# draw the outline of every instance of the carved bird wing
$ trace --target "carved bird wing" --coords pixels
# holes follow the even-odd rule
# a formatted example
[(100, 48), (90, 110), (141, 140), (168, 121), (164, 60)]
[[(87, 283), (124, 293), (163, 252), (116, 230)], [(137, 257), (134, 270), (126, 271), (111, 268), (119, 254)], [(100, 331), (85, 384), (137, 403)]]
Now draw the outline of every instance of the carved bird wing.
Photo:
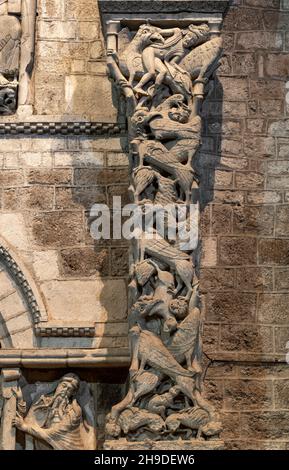
[(181, 322), (173, 336), (170, 342), (167, 346), (169, 350), (174, 356), (176, 355), (183, 354), (195, 347), (198, 340), (199, 335), (200, 319), (200, 311), (198, 308), (194, 308), (188, 316)]
[(191, 258), (189, 255), (175, 248), (166, 241), (167, 240), (161, 239), (151, 240), (147, 239), (149, 240), (145, 240), (145, 245), (147, 249), (151, 252), (153, 252), (153, 254), (157, 259), (159, 255), (162, 258), (166, 258), (178, 260), (190, 260)]
[(155, 143), (147, 142), (142, 145), (142, 146), (141, 150), (143, 154), (143, 156), (148, 158), (151, 157), (157, 161), (169, 164), (174, 165), (178, 163), (178, 160), (174, 154), (170, 152), (160, 143)]
[(179, 364), (157, 336), (150, 332), (145, 330), (143, 330), (140, 335), (139, 355), (146, 357), (148, 363), (154, 368), (164, 373), (169, 376), (174, 376), (179, 375), (188, 377), (192, 377), (193, 373), (185, 369)]
[(140, 194), (154, 181), (155, 175), (154, 171), (150, 168), (148, 167), (144, 167), (135, 172), (133, 178), (135, 187), (137, 188), (138, 194)]

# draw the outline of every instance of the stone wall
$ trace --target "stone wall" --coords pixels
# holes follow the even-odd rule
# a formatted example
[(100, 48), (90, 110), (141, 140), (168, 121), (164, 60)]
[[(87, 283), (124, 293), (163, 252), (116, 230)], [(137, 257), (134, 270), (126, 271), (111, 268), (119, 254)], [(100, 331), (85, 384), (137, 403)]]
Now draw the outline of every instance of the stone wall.
[(205, 148), (198, 162), (203, 175), (203, 206), (202, 223), (203, 255), (201, 283), (205, 301), (206, 321), (204, 336), (205, 350), (210, 359), (215, 361), (208, 371), (208, 393), (222, 411), (225, 429), (224, 437), (230, 448), (288, 448), (289, 386), (289, 367), (285, 362), (286, 344), (289, 339), (288, 292), (289, 216), (288, 195), (289, 185), (288, 166), (289, 148), (288, 105), (285, 100), (289, 68), (289, 2), (283, 1), (242, 0), (231, 7), (224, 22), (225, 55), (218, 76), (218, 87), (206, 104), (205, 115), (208, 120), (204, 135)]
[(117, 111), (112, 102), (111, 86), (106, 77), (106, 65), (104, 55), (104, 48), (102, 32), (99, 17), (97, 0), (39, 0), (38, 5), (39, 15), (38, 19), (36, 57), (35, 86), (35, 113), (42, 115), (78, 115), (88, 120), (94, 121), (113, 122), (116, 118)]
[[(96, 332), (97, 337), (91, 345), (91, 339), (82, 338), (71, 342), (71, 346), (105, 348), (111, 345), (120, 347), (126, 345), (127, 330), (126, 319), (126, 305), (127, 249), (123, 242), (105, 240), (101, 242), (95, 241), (90, 235), (90, 210), (93, 203), (111, 203), (112, 196), (125, 194), (128, 186), (126, 160), (121, 147), (119, 138), (52, 137), (10, 138), (1, 137), (1, 204), (0, 221), (1, 235), (16, 249), (33, 275), (42, 294), (47, 308), (49, 320), (61, 322), (97, 322)], [(47, 347), (57, 346), (57, 339), (43, 339), (42, 346)], [(111, 343), (109, 336), (116, 336), (115, 342)], [(103, 339), (104, 332), (108, 339)]]
[[(289, 291), (289, 108), (285, 101), (286, 85), (289, 73), (289, 2), (285, 0), (236, 0), (227, 14), (224, 25), (225, 54), (219, 70), (216, 89), (207, 101), (204, 111), (206, 119), (202, 151), (196, 164), (202, 176), (202, 230), (203, 250), (201, 285), (205, 307), (204, 350), (212, 363), (207, 372), (207, 393), (222, 412), (225, 430), (223, 436), (229, 448), (288, 448), (289, 390), (289, 366), (285, 363), (286, 343), (289, 339), (288, 301)], [(127, 202), (128, 177), (126, 135), (76, 136), (0, 136), (0, 235), (14, 250), (30, 272), (41, 294), (51, 325), (96, 324), (96, 337), (72, 338), (42, 337), (40, 347), (103, 348), (127, 348), (126, 293), (128, 270), (127, 244), (123, 241), (94, 242), (89, 233), (89, 211), (93, 203), (111, 203), (113, 196), (121, 196)], [(86, 121), (112, 123), (117, 121), (117, 109), (106, 73), (102, 34), (96, 0), (38, 0), (34, 114), (52, 121)], [(99, 372), (95, 370), (95, 393), (99, 428), (103, 427), (105, 413), (119, 400), (120, 388), (109, 384), (125, 380), (110, 369), (98, 379)], [(0, 117), (0, 124), (15, 119)], [(47, 380), (42, 370), (38, 380)]]
[[(0, 217), (0, 236), (8, 242), (26, 264), (37, 284), (43, 297), (50, 322), (74, 324), (96, 323), (96, 338), (66, 338), (66, 347), (92, 347), (99, 348), (127, 346), (126, 304), (127, 250), (123, 242), (95, 242), (90, 235), (90, 208), (95, 203), (111, 203), (113, 195), (126, 196), (128, 185), (127, 159), (125, 153), (125, 138), (109, 136), (105, 131), (101, 137), (53, 136), (1, 136), (0, 161), (1, 208)], [(44, 119), (54, 122), (81, 121), (107, 123), (116, 121), (116, 109), (112, 102), (111, 84), (106, 77), (106, 63), (97, 2), (93, 0), (38, 0), (37, 36), (34, 78), (35, 88), (34, 115), (31, 119), (39, 122)], [(59, 347), (59, 338), (42, 338), (42, 347)], [(1, 116), (0, 123), (17, 121), (17, 117), (8, 118)]]

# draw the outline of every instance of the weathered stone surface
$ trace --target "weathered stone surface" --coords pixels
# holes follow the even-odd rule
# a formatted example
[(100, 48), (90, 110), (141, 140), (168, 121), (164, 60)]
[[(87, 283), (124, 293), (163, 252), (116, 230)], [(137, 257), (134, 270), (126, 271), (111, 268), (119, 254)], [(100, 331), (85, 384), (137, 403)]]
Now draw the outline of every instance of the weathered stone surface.
[(259, 245), (258, 256), (260, 264), (267, 265), (285, 265), (285, 266), (289, 264), (289, 240), (277, 239), (260, 239)]
[(275, 404), (277, 409), (288, 410), (289, 408), (289, 381), (285, 379), (283, 380), (276, 380), (274, 384), (274, 390)]
[[(66, 280), (62, 281), (52, 281), (43, 283), (41, 288), (50, 309), (53, 314), (53, 319), (61, 321), (65, 320), (74, 321), (81, 319), (85, 321), (100, 322), (125, 320), (126, 316), (127, 305), (126, 296), (126, 286), (124, 281), (120, 280)], [(81, 292), (81, 295), (75, 296), (75, 292)]]
[(214, 353), (219, 350), (219, 325), (215, 325), (211, 323), (204, 325), (203, 336), (203, 344), (204, 350), (206, 354)]
[(85, 9), (83, 3), (76, 0), (69, 0), (65, 2), (65, 16), (70, 19), (74, 19), (81, 20), (85, 19), (90, 20), (96, 20), (99, 16), (99, 12), (97, 3), (92, 0), (85, 0)]
[(249, 75), (254, 73), (256, 69), (256, 63), (254, 55), (251, 53), (237, 53), (239, 54), (234, 54), (232, 57), (232, 66), (234, 74), (243, 76), (245, 75)]
[(260, 403), (262, 403), (262, 408), (269, 410), (273, 403), (272, 382), (263, 380), (225, 380), (224, 387), (224, 407), (226, 410), (247, 409), (260, 409)]
[(270, 176), (269, 174), (267, 181), (267, 185), (268, 189), (275, 189), (279, 190), (285, 189), (289, 189), (289, 176), (284, 175), (280, 176)]
[(128, 170), (124, 169), (104, 169), (100, 170), (83, 168), (84, 169), (75, 169), (74, 174), (74, 180), (75, 184), (80, 186), (83, 185), (107, 185), (112, 184), (125, 183), (128, 179)]
[(246, 29), (244, 30), (257, 30), (262, 29), (262, 15), (260, 11), (247, 8), (237, 9), (239, 8), (232, 8), (229, 12), (224, 21), (224, 30), (233, 31)]
[(275, 268), (275, 285), (277, 290), (285, 290), (283, 291), (289, 290), (289, 268), (287, 267), (282, 267), (280, 268)]
[(261, 100), (259, 101), (260, 105), (260, 114), (265, 117), (272, 116), (272, 117), (276, 116), (280, 116), (282, 113), (284, 104), (282, 100), (271, 100), (267, 99), (269, 100)]
[[(116, 110), (112, 103), (111, 88), (110, 82), (104, 77), (80, 75), (65, 76), (65, 91), (64, 112), (70, 114), (79, 115), (83, 116), (83, 113), (93, 121), (102, 121), (107, 122), (116, 121), (117, 117)], [(107, 106), (102, 106), (104, 99)]]
[(283, 46), (283, 37), (281, 33), (269, 31), (265, 32), (261, 31), (249, 31), (247, 32), (242, 32), (237, 34), (237, 49), (250, 50), (255, 51), (256, 49), (271, 50), (281, 50)]
[(244, 151), (247, 156), (254, 158), (258, 157), (259, 158), (266, 157), (270, 158), (274, 158), (276, 154), (275, 139), (271, 137), (252, 137), (246, 136), (244, 142)]
[(284, 86), (282, 81), (279, 81), (267, 79), (262, 79), (256, 80), (250, 79), (250, 97), (253, 99), (259, 99), (257, 98), (264, 99), (282, 99), (284, 96)]
[(27, 172), (27, 182), (30, 184), (72, 184), (72, 176), (73, 174), (71, 169), (55, 169), (51, 170), (41, 169), (34, 169)]
[(273, 274), (272, 269), (268, 268), (258, 268), (253, 267), (251, 268), (243, 267), (237, 269), (236, 278), (237, 284), (236, 284), (239, 290), (250, 291), (269, 291), (273, 290)]
[(202, 268), (200, 277), (201, 287), (202, 291), (218, 290), (222, 290), (233, 289), (235, 284), (234, 281), (234, 270), (229, 268), (228, 269), (220, 268), (215, 269), (207, 268)]
[(240, 207), (234, 208), (233, 215), (233, 232), (236, 234), (241, 234), (245, 233), (259, 235), (273, 235), (274, 229), (274, 207), (267, 206), (255, 207), (250, 207), (246, 206), (244, 207)]
[(76, 276), (76, 277), (99, 276), (107, 276), (109, 273), (109, 252), (104, 248), (98, 247), (95, 249), (89, 247), (85, 248), (77, 248), (62, 250), (60, 252), (60, 263), (62, 274), (66, 277)]
[(276, 222), (276, 236), (284, 236), (288, 237), (289, 229), (289, 206), (279, 206), (281, 207), (277, 207)]
[(3, 169), (5, 170), (1, 170), (0, 177), (0, 186), (5, 187), (21, 186), (24, 182), (23, 172), (16, 170), (7, 170)]
[[(289, 328), (287, 327), (281, 326), (283, 327), (276, 327), (274, 328), (275, 342), (275, 352), (278, 354), (282, 354), (284, 357), (288, 352), (288, 346)], [(274, 374), (275, 377), (278, 374)]]
[(0, 232), (1, 236), (17, 249), (24, 251), (28, 251), (30, 247), (30, 242), (28, 236), (25, 220), (24, 214), (17, 212), (12, 213), (0, 213)]
[(95, 204), (105, 204), (107, 201), (106, 188), (101, 186), (94, 186), (90, 187), (55, 187), (55, 205), (57, 210), (76, 209), (82, 209), (89, 210)]
[(259, 321), (266, 324), (285, 325), (289, 326), (288, 309), (289, 294), (263, 294), (259, 296), (258, 313), (258, 317)]
[(224, 442), (220, 440), (216, 440), (206, 441), (202, 440), (174, 441), (150, 441), (148, 440), (144, 442), (134, 442), (128, 441), (124, 439), (119, 440), (111, 441), (106, 440), (104, 446), (104, 450), (113, 450), (111, 451), (120, 450), (155, 450), (153, 451), (162, 450), (176, 451), (185, 450), (224, 450)]
[(241, 189), (263, 189), (264, 187), (265, 182), (265, 178), (264, 174), (259, 173), (255, 172), (236, 172), (236, 188)]
[(248, 83), (246, 79), (240, 78), (220, 77), (220, 86), (222, 91), (226, 89), (226, 99), (230, 101), (236, 101), (236, 102), (245, 100), (249, 98), (249, 94)]
[[(213, 194), (213, 195), (209, 192), (204, 192), (204, 198), (207, 199), (210, 195), (212, 199), (213, 197), (214, 202), (217, 203), (229, 204), (238, 206), (243, 204), (245, 195), (243, 192), (239, 191), (231, 190), (233, 191), (227, 190), (215, 190)], [(203, 192), (200, 193), (203, 194)]]
[(39, 2), (38, 10), (38, 14), (42, 17), (53, 18), (59, 18), (62, 16), (63, 12), (64, 3), (60, 0), (46, 0), (43, 2)]
[[(216, 77), (216, 88), (207, 99), (202, 114), (204, 122), (202, 149), (196, 170), (200, 173), (202, 214), (201, 224), (202, 248), (200, 287), (207, 322), (204, 327), (204, 351), (212, 358), (232, 357), (246, 359), (243, 364), (214, 362), (207, 371), (207, 396), (219, 408), (223, 403), (226, 411), (222, 413), (226, 449), (288, 449), (287, 422), (289, 373), (287, 364), (259, 363), (260, 358), (285, 361), (289, 339), (288, 312), (289, 270), (288, 212), (289, 192), (289, 122), (286, 102), (289, 40), (288, 21), (289, 1), (263, 0), (237, 0), (226, 18), (227, 30), (223, 35), (225, 55)], [(100, 320), (94, 338), (42, 338), (40, 347), (57, 348), (91, 348), (106, 348), (117, 351), (128, 346), (126, 321), (127, 245), (121, 240), (97, 242), (85, 234), (89, 211), (94, 203), (112, 203), (112, 196), (121, 196), (123, 205), (129, 202), (127, 136), (57, 135), (6, 135), (7, 127), (0, 139), (0, 233), (30, 270), (49, 307), (49, 318), (56, 318), (58, 323)], [(75, 112), (81, 121), (116, 121), (117, 99), (112, 103), (111, 84), (106, 77), (106, 69), (97, 2), (93, 0), (38, 0), (38, 39), (36, 47), (34, 114), (41, 113), (52, 121), (68, 121)], [(25, 348), (34, 341), (28, 314), (22, 316), (12, 295), (10, 326), (13, 330), (16, 348)], [(99, 434), (103, 440), (104, 416), (125, 394), (125, 388), (104, 384), (102, 388), (103, 399), (97, 399)], [(100, 370), (110, 382), (115, 369)], [(0, 288), (5, 288), (5, 279), (0, 271)], [(44, 370), (36, 377), (42, 379), (48, 372)], [(273, 415), (263, 411), (274, 407)], [(32, 115), (32, 121), (42, 119)], [(136, 2), (132, 8), (140, 9)]]
[(282, 200), (282, 196), (281, 192), (273, 191), (254, 191), (250, 192), (250, 190), (247, 194), (247, 198), (248, 204), (256, 205), (280, 203)]
[(238, 353), (244, 351), (254, 353), (273, 353), (273, 333), (272, 328), (263, 326), (257, 326), (252, 324), (248, 325), (225, 325), (221, 327), (221, 334), (220, 343), (222, 351), (230, 351)]
[(111, 253), (111, 275), (115, 277), (126, 276), (128, 276), (129, 270), (129, 257), (128, 252), (126, 248), (112, 248)]
[(62, 246), (77, 245), (81, 243), (84, 235), (83, 230), (83, 218), (81, 213), (64, 211), (60, 213), (56, 211), (54, 212), (44, 212), (32, 217), (31, 222), (31, 226), (32, 234), (37, 245), (49, 247), (55, 246), (62, 247)]
[(49, 250), (47, 251), (33, 251), (33, 268), (36, 275), (39, 281), (53, 280), (59, 278), (58, 257), (57, 251), (53, 250)]
[(225, 205), (214, 205), (212, 209), (212, 234), (215, 235), (223, 234), (227, 234), (232, 232), (232, 219), (233, 215), (232, 208)]
[(212, 267), (217, 265), (217, 239), (212, 237), (213, 238), (204, 238), (203, 236), (202, 243), (202, 266), (207, 267)]
[(214, 322), (221, 321), (219, 322), (235, 323), (250, 322), (254, 321), (256, 312), (256, 295), (254, 294), (231, 292), (225, 293), (209, 293), (207, 296), (207, 319)]
[(24, 188), (10, 189), (5, 190), (3, 194), (3, 207), (4, 209), (13, 211), (30, 209), (31, 210), (52, 210), (54, 203), (54, 190), (52, 187), (42, 186), (38, 186), (34, 185), (36, 186)]
[(266, 58), (265, 66), (266, 74), (271, 77), (277, 77), (280, 79), (285, 79), (288, 77), (289, 63), (289, 54), (283, 54), (285, 53), (281, 54), (268, 54)]
[(230, 266), (235, 265), (255, 265), (257, 258), (257, 242), (255, 238), (231, 237), (221, 237), (220, 241), (219, 250), (219, 264), (224, 265)]
[(241, 423), (243, 431), (248, 437), (266, 439), (288, 439), (288, 435), (289, 433), (287, 424), (289, 417), (289, 413), (286, 411), (269, 411), (267, 412), (260, 412), (242, 413), (241, 419)]

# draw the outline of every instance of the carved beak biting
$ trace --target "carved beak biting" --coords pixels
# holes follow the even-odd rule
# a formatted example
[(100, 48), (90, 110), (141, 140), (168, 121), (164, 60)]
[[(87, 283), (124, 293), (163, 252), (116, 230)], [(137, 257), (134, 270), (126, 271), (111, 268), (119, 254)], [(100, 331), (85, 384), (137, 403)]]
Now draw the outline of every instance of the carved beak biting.
[(155, 33), (151, 35), (150, 40), (153, 43), (157, 43), (164, 44), (164, 39), (161, 34), (157, 33)]

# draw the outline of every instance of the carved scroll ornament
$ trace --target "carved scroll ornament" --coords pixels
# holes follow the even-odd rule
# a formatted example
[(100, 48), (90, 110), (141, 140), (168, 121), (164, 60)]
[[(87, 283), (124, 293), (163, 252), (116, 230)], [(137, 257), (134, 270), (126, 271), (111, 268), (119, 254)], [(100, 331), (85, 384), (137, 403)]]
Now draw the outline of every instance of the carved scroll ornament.
[[(133, 243), (132, 252), (129, 311), (131, 361), (129, 391), (123, 401), (113, 407), (107, 419), (106, 431), (108, 439), (145, 440), (200, 439), (207, 440), (219, 438), (222, 428), (218, 414), (203, 394), (202, 345), (202, 317), (198, 281), (199, 240), (186, 246), (177, 234), (173, 241), (169, 236), (170, 223), (168, 218), (165, 223), (165, 230), (161, 233), (154, 220), (153, 227), (154, 237), (146, 237), (146, 233)], [(163, 207), (170, 205), (176, 208), (183, 226), (192, 229), (198, 226), (199, 214), (197, 201), (193, 219), (189, 210), (192, 200), (198, 198), (199, 177), (193, 167), (195, 157), (201, 145), (201, 111), (204, 98), (209, 90), (222, 53), (222, 41), (218, 34), (212, 34), (208, 23), (193, 22), (181, 29), (177, 27), (161, 28), (148, 22), (140, 25), (135, 33), (126, 28), (121, 30), (117, 21), (112, 21), (108, 28), (108, 66), (110, 76), (121, 91), (126, 103), (130, 145), (131, 187), (133, 201), (140, 206)]]

